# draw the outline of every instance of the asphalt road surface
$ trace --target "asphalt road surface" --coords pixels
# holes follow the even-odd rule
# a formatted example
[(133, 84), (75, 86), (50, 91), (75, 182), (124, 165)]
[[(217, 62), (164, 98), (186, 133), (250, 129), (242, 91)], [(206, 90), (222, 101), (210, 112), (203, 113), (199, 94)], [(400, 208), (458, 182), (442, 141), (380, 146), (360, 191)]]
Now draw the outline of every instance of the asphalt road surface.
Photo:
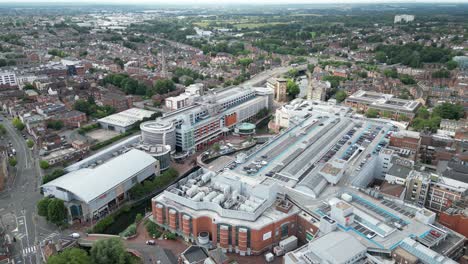
[(58, 234), (55, 226), (48, 224), (43, 218), (36, 215), (36, 202), (43, 197), (39, 192), (40, 181), (41, 177), (38, 163), (38, 159), (34, 157), (32, 152), (26, 145), (26, 141), (22, 136), (12, 125), (9, 119), (2, 118), (1, 122), (8, 132), (2, 144), (8, 146), (10, 141), (12, 146), (16, 151), (16, 158), (18, 163), (14, 169), (9, 172), (14, 176), (7, 189), (0, 193), (0, 222), (6, 229), (8, 235), (16, 240), (13, 244), (13, 250), (11, 259), (16, 263), (42, 263), (39, 247), (39, 243)]

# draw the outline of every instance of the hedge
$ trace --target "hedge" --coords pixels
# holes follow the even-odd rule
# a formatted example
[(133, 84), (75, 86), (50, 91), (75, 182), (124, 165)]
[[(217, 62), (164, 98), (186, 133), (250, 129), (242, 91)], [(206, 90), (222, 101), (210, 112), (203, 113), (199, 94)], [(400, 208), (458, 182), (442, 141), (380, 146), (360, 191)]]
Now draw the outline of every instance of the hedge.
[(150, 220), (146, 219), (145, 224), (146, 229), (148, 233), (151, 237), (155, 238), (159, 238), (161, 235), (162, 234), (160, 230), (159, 231), (159, 226), (155, 223)]
[(124, 231), (119, 234), (122, 237), (127, 238), (133, 236), (137, 233), (137, 227), (135, 223), (134, 223), (130, 225), (124, 230)]
[(93, 130), (100, 128), (100, 124), (98, 123), (94, 123), (96, 124), (92, 124), (90, 125), (84, 126), (78, 129), (78, 133), (82, 135)]

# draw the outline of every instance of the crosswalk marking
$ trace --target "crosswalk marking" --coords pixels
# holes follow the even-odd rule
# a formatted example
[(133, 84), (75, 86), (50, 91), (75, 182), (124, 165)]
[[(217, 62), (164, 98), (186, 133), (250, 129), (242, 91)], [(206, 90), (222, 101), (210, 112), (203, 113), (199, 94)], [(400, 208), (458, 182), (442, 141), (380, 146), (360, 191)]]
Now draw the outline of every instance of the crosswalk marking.
[(26, 256), (32, 253), (36, 252), (37, 248), (37, 245), (33, 246), (31, 246), (27, 248), (24, 248), (22, 251), (23, 256)]
[(50, 234), (44, 238), (44, 241), (46, 241), (53, 238), (54, 237), (59, 235), (59, 233), (58, 232), (54, 232)]

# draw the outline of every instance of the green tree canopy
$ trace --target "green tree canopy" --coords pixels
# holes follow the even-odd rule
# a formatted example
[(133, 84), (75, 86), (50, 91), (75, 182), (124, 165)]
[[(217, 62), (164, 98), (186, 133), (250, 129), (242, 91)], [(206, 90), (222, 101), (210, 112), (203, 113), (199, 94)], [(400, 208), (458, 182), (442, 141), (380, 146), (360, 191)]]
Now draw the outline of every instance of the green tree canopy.
[(347, 79), (346, 78), (338, 76), (329, 75), (322, 78), (323, 81), (329, 81), (331, 85), (332, 88), (336, 88), (340, 85), (341, 84), (339, 83), (343, 81)]
[(116, 264), (129, 264), (132, 262), (129, 253), (126, 252), (123, 244), (121, 240), (117, 238), (113, 238), (107, 239), (97, 241), (93, 246), (90, 252), (92, 264), (107, 264), (111, 263)]
[(458, 104), (454, 104), (446, 102), (440, 105), (436, 106), (433, 111), (433, 114), (439, 116), (444, 119), (454, 119), (458, 120), (464, 116), (464, 109), (462, 105)]
[(11, 157), (10, 159), (9, 157), (9, 162), (10, 166), (15, 167), (17, 165), (17, 161), (15, 157)]
[(378, 117), (379, 112), (378, 111), (378, 110), (370, 108), (369, 108), (366, 113), (366, 117), (370, 118), (374, 118)]
[(294, 80), (290, 79), (288, 79), (287, 84), (287, 91), (288, 95), (294, 98), (300, 93), (300, 90), (298, 85)]
[(174, 91), (176, 88), (174, 82), (171, 80), (165, 79), (161, 79), (163, 80), (157, 80), (154, 85), (155, 90), (157, 94), (165, 94), (169, 92)]
[(337, 102), (341, 102), (345, 100), (347, 96), (347, 93), (345, 91), (341, 90), (340, 90), (336, 92), (335, 97)]
[(446, 63), (447, 69), (452, 70), (458, 67), (458, 63), (455, 61), (451, 60)]
[(34, 141), (33, 141), (30, 139), (29, 138), (26, 142), (26, 143), (28, 147), (28, 148), (32, 148), (34, 145)]
[(40, 167), (45, 170), (46, 168), (47, 170), (50, 166), (49, 162), (48, 162), (45, 160), (41, 160), (39, 163)]
[(86, 251), (78, 248), (69, 248), (55, 255), (53, 255), (48, 259), (47, 264), (88, 264), (92, 263), (91, 260), (90, 256), (88, 255)]
[(45, 217), (49, 216), (48, 215), (48, 206), (51, 200), (50, 198), (46, 197), (45, 197), (38, 201), (37, 206), (38, 215)]
[(56, 198), (52, 198), (48, 205), (47, 212), (47, 219), (51, 222), (55, 224), (60, 225), (64, 223), (67, 218), (67, 210), (62, 200)]
[(25, 126), (22, 122), (18, 117), (14, 117), (16, 118), (13, 118), (12, 123), (13, 125), (16, 129), (21, 131), (22, 130), (26, 127)]

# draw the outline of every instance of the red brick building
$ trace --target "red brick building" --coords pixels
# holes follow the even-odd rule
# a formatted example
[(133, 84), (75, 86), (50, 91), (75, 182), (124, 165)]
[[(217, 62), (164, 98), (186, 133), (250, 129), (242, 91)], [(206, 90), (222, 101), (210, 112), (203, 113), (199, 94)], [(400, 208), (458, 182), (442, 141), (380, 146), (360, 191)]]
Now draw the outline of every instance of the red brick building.
[(390, 137), (390, 141), (389, 145), (395, 147), (412, 150), (412, 151), (416, 152), (419, 150), (421, 138), (418, 132), (408, 131), (401, 131), (399, 132), (393, 133)]
[(87, 118), (85, 113), (75, 110), (71, 110), (54, 116), (53, 119), (62, 121), (66, 127), (71, 128), (81, 127), (81, 125), (87, 122)]
[[(166, 191), (152, 199), (152, 207), (153, 221), (165, 228), (182, 236), (188, 241), (196, 241), (200, 244), (210, 243), (215, 246), (222, 248), (224, 252), (233, 252), (243, 255), (258, 255), (271, 249), (284, 239), (296, 234), (300, 240), (304, 242), (314, 236), (319, 228), (314, 224), (316, 220), (291, 203), (284, 195), (276, 193), (277, 186), (273, 184), (268, 186), (262, 184), (249, 186), (249, 182), (242, 179), (235, 179), (236, 183), (228, 184), (221, 182), (232, 180), (230, 176), (218, 175), (216, 181), (203, 186), (187, 188), (185, 180), (191, 181), (190, 176), (182, 181), (170, 187)], [(175, 194), (181, 189), (188, 189), (185, 193)], [(224, 192), (207, 190), (224, 189)], [(226, 200), (222, 197), (231, 197)]]
[(128, 109), (132, 107), (133, 105), (133, 97), (131, 96), (127, 96), (123, 94), (111, 92), (107, 92), (109, 93), (105, 93), (100, 96), (100, 102), (104, 105), (110, 106), (114, 108), (116, 112), (120, 112)]
[(442, 212), (439, 215), (439, 222), (449, 228), (465, 236), (466, 237), (468, 237), (468, 217), (465, 212), (459, 210), (449, 209), (448, 211)]

